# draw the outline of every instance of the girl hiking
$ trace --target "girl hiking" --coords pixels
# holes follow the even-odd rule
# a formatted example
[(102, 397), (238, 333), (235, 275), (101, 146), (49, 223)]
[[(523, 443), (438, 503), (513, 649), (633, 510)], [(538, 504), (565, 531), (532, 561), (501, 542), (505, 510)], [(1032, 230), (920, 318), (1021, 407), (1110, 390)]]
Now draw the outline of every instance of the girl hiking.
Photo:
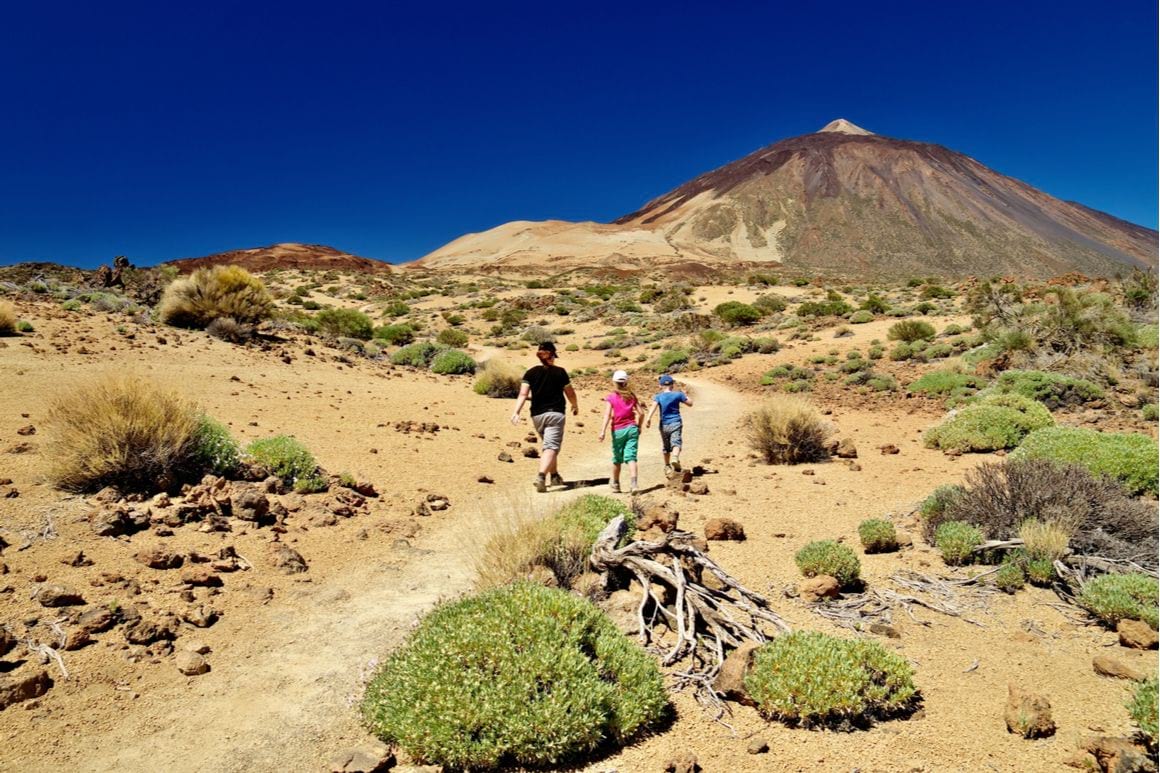
[(643, 418), (643, 409), (635, 394), (628, 387), (628, 374), (621, 369), (612, 374), (615, 390), (604, 397), (606, 404), (598, 440), (603, 441), (611, 422), (612, 434), (612, 462), (613, 466), (610, 484), (610, 490), (614, 493), (620, 493), (620, 473), (622, 463), (628, 463), (630, 480), (630, 493), (635, 494), (638, 489), (638, 475), (637, 456), (640, 425)]
[(666, 476), (681, 471), (680, 458), (682, 447), (682, 434), (683, 424), (680, 411), (682, 405), (692, 407), (693, 403), (683, 391), (674, 391), (674, 380), (671, 375), (665, 374), (660, 376), (659, 381), (662, 391), (655, 395), (645, 422), (646, 427), (651, 425), (652, 418), (659, 408), (661, 414), (659, 427), (661, 436)]

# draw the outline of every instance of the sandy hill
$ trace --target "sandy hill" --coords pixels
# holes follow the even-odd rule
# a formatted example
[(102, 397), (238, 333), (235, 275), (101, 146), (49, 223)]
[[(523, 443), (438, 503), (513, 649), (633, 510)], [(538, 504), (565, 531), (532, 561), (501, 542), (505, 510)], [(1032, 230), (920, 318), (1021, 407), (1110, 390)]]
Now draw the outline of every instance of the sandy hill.
[(276, 269), (333, 270), (371, 272), (388, 272), (392, 270), (391, 264), (350, 254), (329, 246), (297, 243), (281, 243), (263, 247), (229, 251), (202, 257), (180, 259), (167, 262), (185, 273), (191, 272), (199, 268), (216, 265), (238, 265), (251, 271), (264, 271)]
[(745, 268), (757, 265), (814, 273), (881, 276), (994, 274), (999, 273), (1043, 277), (1073, 271), (1103, 276), (1157, 263), (1157, 232), (1072, 202), (1062, 201), (940, 145), (881, 137), (839, 118), (818, 132), (783, 140), (694, 179), (610, 224), (587, 222), (511, 222), (482, 233), (465, 235), (412, 264), (430, 269), (555, 271), (583, 266), (635, 270), (694, 263), (713, 268)]

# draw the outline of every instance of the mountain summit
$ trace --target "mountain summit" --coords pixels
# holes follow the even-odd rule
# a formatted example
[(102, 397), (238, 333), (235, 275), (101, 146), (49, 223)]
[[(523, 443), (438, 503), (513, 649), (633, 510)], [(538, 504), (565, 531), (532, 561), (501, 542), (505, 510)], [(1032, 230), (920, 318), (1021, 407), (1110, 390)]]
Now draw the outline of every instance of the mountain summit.
[(421, 259), (416, 265), (427, 268), (516, 269), (532, 272), (595, 267), (636, 270), (681, 266), (702, 270), (739, 269), (760, 266), (803, 273), (878, 276), (1009, 274), (1043, 278), (1072, 271), (1107, 276), (1134, 267), (1157, 266), (1157, 232), (1072, 202), (1062, 201), (941, 145), (878, 136), (839, 118), (817, 132), (783, 140), (695, 178), (609, 224), (515, 221), (479, 234), (468, 234)]

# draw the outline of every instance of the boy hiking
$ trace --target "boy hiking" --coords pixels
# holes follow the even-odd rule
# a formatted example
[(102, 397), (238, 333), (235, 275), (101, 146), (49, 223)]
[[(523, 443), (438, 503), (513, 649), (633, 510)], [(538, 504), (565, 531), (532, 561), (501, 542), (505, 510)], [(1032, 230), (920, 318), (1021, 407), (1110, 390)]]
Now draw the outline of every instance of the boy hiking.
[(674, 378), (668, 374), (664, 374), (658, 379), (663, 391), (655, 395), (645, 422), (646, 427), (651, 425), (652, 418), (659, 408), (660, 418), (659, 427), (661, 436), (666, 475), (681, 471), (680, 458), (682, 447), (682, 434), (683, 424), (680, 411), (681, 405), (694, 406), (684, 391), (674, 391)]
[(523, 376), (519, 395), (511, 419), (512, 424), (518, 424), (521, 418), (520, 413), (526, 401), (531, 400), (531, 415), (534, 427), (543, 442), (538, 473), (534, 483), (535, 491), (545, 493), (548, 485), (565, 485), (558, 471), (558, 456), (562, 443), (565, 425), (565, 399), (570, 403), (572, 415), (578, 415), (577, 398), (566, 370), (556, 365), (557, 351), (553, 342), (544, 342), (539, 345), (536, 355), (540, 364), (528, 370)]
[(636, 494), (638, 489), (638, 475), (637, 456), (640, 425), (643, 415), (643, 409), (635, 394), (628, 387), (628, 375), (624, 370), (618, 370), (613, 375), (615, 390), (604, 397), (606, 404), (598, 440), (603, 441), (611, 422), (612, 434), (612, 460), (613, 468), (609, 489), (614, 493), (620, 493), (620, 475), (622, 463), (628, 463), (630, 480), (630, 493)]

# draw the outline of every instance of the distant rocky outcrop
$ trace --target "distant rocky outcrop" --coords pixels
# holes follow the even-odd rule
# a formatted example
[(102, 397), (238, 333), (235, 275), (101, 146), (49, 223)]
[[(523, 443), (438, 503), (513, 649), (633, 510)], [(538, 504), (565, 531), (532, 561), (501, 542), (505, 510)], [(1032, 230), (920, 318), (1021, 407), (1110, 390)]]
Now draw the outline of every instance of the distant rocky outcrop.
[(282, 243), (263, 247), (234, 250), (201, 257), (179, 259), (167, 262), (184, 273), (190, 273), (197, 269), (218, 265), (237, 265), (252, 272), (268, 271), (273, 269), (326, 270), (348, 271), (372, 273), (391, 272), (392, 266), (385, 262), (353, 255), (328, 246), (296, 243)]

